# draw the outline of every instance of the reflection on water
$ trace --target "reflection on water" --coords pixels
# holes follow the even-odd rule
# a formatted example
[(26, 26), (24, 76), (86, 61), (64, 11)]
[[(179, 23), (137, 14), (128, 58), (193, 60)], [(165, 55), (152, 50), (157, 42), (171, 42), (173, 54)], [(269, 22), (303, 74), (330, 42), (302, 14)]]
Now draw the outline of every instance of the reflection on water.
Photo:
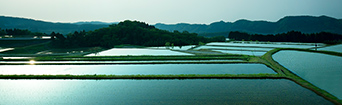
[(100, 52), (97, 54), (90, 54), (85, 56), (125, 56), (130, 55), (134, 56), (147, 55), (192, 55), (194, 54), (183, 53), (169, 50), (163, 49), (151, 49), (135, 48), (112, 48), (114, 49), (110, 49), (105, 51)]
[[(299, 43), (283, 42), (277, 42), (279, 43), (272, 42), (272, 44), (262, 44), (258, 43), (260, 44), (252, 43), (253, 44), (245, 43), (232, 43), (216, 42), (212, 42), (214, 43), (209, 43), (205, 45), (212, 45), (229, 46), (240, 46), (247, 47), (245, 46), (252, 47), (262, 47), (279, 48), (311, 48), (315, 47), (315, 43)], [(320, 43), (318, 43), (319, 48), (320, 46), (324, 46), (324, 44)]]
[(2, 57), (2, 59), (29, 59), (34, 57)]
[(196, 46), (197, 45), (188, 45), (184, 46), (179, 46), (169, 47), (165, 46), (155, 47), (149, 47), (147, 48), (158, 49), (166, 49), (179, 50), (187, 50), (192, 48)]
[(0, 61), (0, 64), (3, 65), (20, 64), (52, 64), (62, 64), (60, 65), (67, 64), (81, 64), (79, 65), (86, 64), (119, 64), (136, 63), (170, 63), (187, 62), (208, 62), (206, 63), (215, 62), (241, 62), (245, 60), (232, 59), (234, 60), (157, 60), (139, 61), (36, 61), (32, 62), (28, 61)]
[(9, 50), (14, 50), (14, 48), (1, 48), (0, 46), (0, 52), (11, 51)]
[(34, 105), (50, 105), (54, 104), (67, 105), (79, 105), (77, 104), (86, 105), (103, 104), (107, 105), (118, 104), (122, 105), (141, 104), (213, 104), (275, 104), (300, 105), (305, 104), (309, 105), (316, 104), (323, 105), (333, 104), (312, 92), (288, 80), (265, 80), (227, 79), (221, 80), (211, 79), (209, 80), (101, 80), (97, 81), (93, 80), (0, 80), (0, 105), (21, 105), (25, 104)]
[[(315, 43), (291, 43), (281, 42), (277, 43), (273, 42), (261, 42), (265, 44), (262, 44), (257, 42), (253, 42), (243, 43), (244, 42), (239, 43), (235, 43), (229, 42), (230, 43), (222, 42), (214, 42), (206, 44), (206, 45), (195, 48), (194, 50), (207, 49), (214, 51), (225, 53), (234, 54), (240, 54), (247, 55), (260, 56), (264, 55), (266, 52), (271, 50), (275, 48), (313, 48), (315, 47)], [(324, 44), (318, 44), (318, 46), (324, 46)]]
[(212, 50), (214, 51), (218, 51), (223, 53), (238, 54), (248, 55), (257, 56), (261, 56), (265, 54), (267, 52), (263, 52), (249, 51), (237, 51), (223, 50)]
[(34, 60), (30, 60), (29, 62), (31, 65), (35, 64), (36, 61)]
[(321, 50), (330, 51), (338, 52), (342, 53), (342, 44), (338, 44), (340, 45), (329, 46), (329, 47), (320, 48), (317, 50)]
[(235, 50), (242, 51), (240, 50), (247, 51), (245, 50), (250, 51), (262, 51), (266, 52), (271, 50), (274, 48), (264, 48), (248, 47), (236, 47), (222, 46), (218, 47), (220, 46), (201, 46), (194, 49), (197, 50), (202, 49), (206, 49), (221, 50)]
[(49, 74), (53, 75), (60, 74), (71, 74), (75, 75), (88, 74), (109, 74), (122, 75), (153, 74), (254, 74), (265, 73), (276, 74), (273, 70), (262, 64), (154, 64), (156, 65), (148, 64), (138, 64), (136, 65), (0, 65), (0, 74), (6, 74), (4, 75), (13, 74), (31, 74), (36, 75)]
[(273, 55), (273, 58), (281, 64), (301, 77), (310, 82), (316, 86), (327, 91), (328, 92), (336, 96), (337, 98), (342, 99), (342, 83), (341, 85), (342, 77), (342, 67), (341, 63), (342, 61), (342, 57), (335, 56), (323, 54), (295, 51), (281, 51)]

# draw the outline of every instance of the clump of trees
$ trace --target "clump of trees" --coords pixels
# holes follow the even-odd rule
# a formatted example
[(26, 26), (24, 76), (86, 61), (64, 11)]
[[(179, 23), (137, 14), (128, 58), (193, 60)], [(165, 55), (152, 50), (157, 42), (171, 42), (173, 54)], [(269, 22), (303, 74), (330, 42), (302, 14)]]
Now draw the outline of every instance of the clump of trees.
[(167, 43), (172, 44), (175, 46), (191, 45), (192, 44), (205, 43), (213, 41), (225, 41), (225, 37), (221, 36), (219, 37), (207, 38), (199, 36), (195, 33), (190, 33), (186, 31), (181, 32), (177, 31), (171, 32), (165, 30), (161, 30), (154, 27), (143, 22), (125, 20), (127, 21), (121, 22), (118, 24), (113, 24), (108, 27), (99, 29), (92, 31), (87, 32), (83, 31), (71, 33), (66, 35), (66, 37), (60, 34), (52, 33), (53, 39), (52, 45), (56, 47), (66, 48), (71, 47), (93, 47), (98, 46), (107, 48), (111, 48), (117, 45), (125, 44), (145, 46), (163, 46)]
[(32, 36), (47, 36), (47, 34), (38, 32), (32, 32), (26, 29), (15, 29), (17, 28), (11, 29), (1, 29), (0, 27), (0, 36), (7, 35), (12, 35), (13, 37), (17, 37)]
[(233, 31), (231, 33), (230, 31), (228, 38), (234, 40), (241, 40), (239, 41), (246, 40), (252, 40), (263, 41), (282, 42), (298, 42), (317, 43), (321, 43), (334, 44), (341, 43), (342, 39), (342, 35), (338, 34), (331, 33), (327, 32), (313, 33), (310, 34), (302, 33), (298, 31), (291, 31), (286, 33), (276, 34), (263, 35), (259, 34), (251, 34), (243, 32)]

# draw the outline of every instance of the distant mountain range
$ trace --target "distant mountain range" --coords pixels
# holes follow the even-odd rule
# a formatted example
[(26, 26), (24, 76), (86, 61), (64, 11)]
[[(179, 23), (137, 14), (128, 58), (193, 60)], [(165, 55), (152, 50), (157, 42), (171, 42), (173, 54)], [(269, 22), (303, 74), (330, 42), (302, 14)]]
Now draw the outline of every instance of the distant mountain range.
[[(157, 28), (165, 30), (172, 31), (177, 30), (181, 32), (186, 31), (193, 33), (197, 33), (203, 36), (213, 36), (222, 35), (226, 36), (231, 31), (239, 31), (256, 34), (273, 34), (282, 33), (294, 30), (299, 31), (306, 33), (316, 33), (324, 31), (327, 32), (342, 34), (342, 19), (336, 19), (331, 17), (325, 16), (313, 17), (315, 16), (287, 16), (275, 22), (261, 21), (252, 21), (243, 19), (233, 22), (227, 22), (221, 21), (212, 23), (208, 25), (204, 24), (189, 24), (185, 23), (173, 24), (166, 24), (158, 23), (154, 25)], [(9, 29), (14, 28), (23, 29), (27, 29), (34, 32), (41, 32), (49, 34), (53, 31), (65, 34), (76, 31), (80, 31), (83, 30), (88, 31), (106, 27), (111, 24), (115, 24), (119, 22), (108, 23), (96, 21), (88, 22), (64, 23), (57, 23), (47, 22), (36, 20), (23, 18), (11, 17), (0, 16), (0, 29)]]
[(73, 33), (71, 32), (77, 31), (81, 31), (83, 30), (88, 31), (97, 29), (105, 27), (109, 27), (107, 26), (111, 24), (110, 23), (98, 22), (87, 22), (67, 23), (57, 23), (47, 22), (36, 20), (23, 18), (11, 17), (0, 16), (0, 28), (3, 29), (11, 29), (15, 28), (20, 29), (27, 29), (34, 32), (40, 32), (49, 34), (54, 31), (54, 32), (58, 33), (57, 32), (64, 34)]
[(223, 21), (211, 23), (210, 25), (200, 24), (189, 24), (183, 23), (167, 25), (167, 24), (158, 23), (154, 26), (157, 28), (166, 30), (170, 31), (177, 30), (181, 32), (186, 31), (193, 33), (205, 34), (209, 35), (212, 34), (226, 34), (232, 31), (240, 31), (255, 34), (273, 34), (282, 33), (294, 30), (295, 31), (300, 31), (304, 33), (316, 33), (324, 31), (327, 32), (342, 34), (342, 19), (336, 19), (331, 17), (325, 16), (313, 17), (315, 16), (287, 16), (275, 22), (261, 21), (251, 21), (243, 19), (233, 22), (223, 22)]

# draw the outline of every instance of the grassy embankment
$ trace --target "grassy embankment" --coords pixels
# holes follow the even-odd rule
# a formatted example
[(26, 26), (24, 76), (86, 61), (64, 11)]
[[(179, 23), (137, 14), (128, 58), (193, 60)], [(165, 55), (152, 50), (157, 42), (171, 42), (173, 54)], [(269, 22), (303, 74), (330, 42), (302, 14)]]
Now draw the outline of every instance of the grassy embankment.
[(44, 43), (34, 44), (32, 45), (20, 47), (16, 47), (15, 50), (8, 51), (4, 52), (1, 53), (3, 54), (34, 54), (40, 51), (43, 51), (47, 49), (50, 49), (49, 44), (47, 44), (51, 42), (46, 42)]
[(282, 50), (290, 50), (301, 51), (319, 53), (333, 55), (337, 56), (341, 56), (342, 54), (342, 53), (339, 53), (327, 51), (319, 51), (307, 49), (286, 48), (285, 48), (278, 48), (268, 52), (260, 58), (264, 59), (262, 60), (258, 60), (269, 66), (279, 73), (279, 75), (283, 76), (288, 79), (306, 88), (311, 90), (317, 94), (332, 102), (336, 104), (342, 104), (342, 100), (340, 100), (336, 97), (324, 90), (319, 88), (307, 81), (301, 78), (283, 66), (281, 65), (272, 58), (272, 55)]
[(50, 40), (42, 40), (38, 39), (35, 39), (31, 40), (0, 40), (0, 47), (12, 47), (10, 48), (17, 47), (23, 47), (33, 45), (39, 44), (43, 43), (50, 42)]

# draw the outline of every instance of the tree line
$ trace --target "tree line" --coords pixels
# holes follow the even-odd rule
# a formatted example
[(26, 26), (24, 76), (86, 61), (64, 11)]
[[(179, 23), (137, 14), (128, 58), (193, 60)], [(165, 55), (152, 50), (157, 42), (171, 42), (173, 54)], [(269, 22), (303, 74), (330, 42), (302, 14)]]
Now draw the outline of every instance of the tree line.
[(233, 31), (229, 33), (228, 38), (232, 40), (237, 40), (241, 41), (246, 40), (262, 41), (281, 42), (297, 42), (316, 43), (322, 43), (333, 44), (337, 44), (342, 42), (342, 35), (333, 33), (326, 32), (314, 33), (306, 34), (308, 33), (302, 33), (298, 31), (290, 31), (286, 33), (274, 34), (263, 35), (261, 34), (251, 34), (243, 32), (235, 31)]
[(17, 28), (11, 29), (1, 29), (0, 27), (0, 36), (7, 35), (12, 35), (14, 37), (30, 36), (47, 36), (47, 34), (38, 32), (32, 32), (26, 29), (15, 29)]
[(199, 36), (195, 33), (190, 33), (187, 31), (180, 32), (178, 31), (170, 32), (165, 30), (161, 30), (154, 27), (143, 22), (126, 20), (117, 24), (113, 24), (108, 27), (102, 28), (92, 31), (75, 31), (74, 33), (70, 33), (64, 36), (58, 33), (57, 34), (53, 32), (51, 35), (53, 38), (52, 45), (56, 47), (64, 48), (73, 47), (91, 47), (98, 46), (107, 48), (111, 48), (117, 45), (128, 44), (132, 45), (149, 46), (165, 46), (167, 42), (177, 46), (190, 45), (202, 43), (206, 43), (214, 41), (225, 41), (225, 37), (223, 36), (208, 38), (203, 37)]

